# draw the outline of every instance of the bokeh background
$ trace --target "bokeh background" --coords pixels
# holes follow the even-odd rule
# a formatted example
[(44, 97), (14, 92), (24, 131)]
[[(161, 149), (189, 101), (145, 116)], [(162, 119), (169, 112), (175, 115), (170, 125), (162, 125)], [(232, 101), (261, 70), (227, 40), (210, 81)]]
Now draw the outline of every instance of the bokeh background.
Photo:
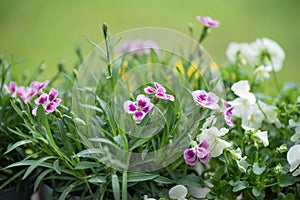
[(114, 0), (55, 0), (51, 1), (29, 0), (0, 0), (0, 53), (9, 60), (17, 60), (25, 58), (23, 62), (13, 66), (16, 80), (26, 70), (29, 74), (44, 60), (47, 67), (43, 78), (51, 77), (57, 70), (58, 63), (62, 58), (70, 71), (77, 60), (74, 50), (76, 45), (80, 45), (86, 56), (93, 47), (87, 42), (87, 38), (99, 43), (103, 40), (101, 32), (101, 25), (104, 21), (108, 23), (112, 34), (135, 28), (153, 26), (173, 29), (188, 35), (188, 24), (192, 23), (197, 34), (199, 34), (202, 26), (195, 18), (196, 15), (209, 16), (220, 21), (222, 26), (213, 30), (203, 44), (213, 59), (220, 65), (226, 60), (225, 51), (229, 43), (233, 41), (242, 42), (250, 42), (262, 37), (268, 37), (278, 42), (286, 52), (286, 58), (283, 69), (278, 75), (279, 82), (293, 81), (300, 85), (299, 71), (300, 59), (299, 53), (300, 43), (300, 0), (228, 0), (224, 1), (216, 0), (190, 0), (186, 1), (180, 0)]

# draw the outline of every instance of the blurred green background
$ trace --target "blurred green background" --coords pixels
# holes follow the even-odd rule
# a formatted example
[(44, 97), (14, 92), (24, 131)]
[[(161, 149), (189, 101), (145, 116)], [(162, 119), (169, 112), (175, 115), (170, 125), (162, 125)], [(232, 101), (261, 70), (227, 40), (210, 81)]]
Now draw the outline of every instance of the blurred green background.
[(209, 16), (222, 22), (220, 28), (213, 29), (209, 37), (205, 40), (203, 45), (208, 51), (213, 59), (220, 65), (225, 61), (225, 51), (229, 43), (233, 41), (242, 42), (250, 42), (261, 37), (268, 37), (278, 42), (286, 52), (286, 58), (283, 69), (278, 75), (280, 82), (293, 81), (300, 85), (299, 71), (300, 23), (300, 0), (228, 0), (224, 1), (212, 0), (190, 0), (186, 1), (180, 0), (99, 0), (55, 0), (51, 1), (29, 0), (0, 0), (0, 53), (9, 59), (15, 59), (26, 58), (26, 61), (14, 66), (15, 74), (21, 74), (25, 71), (31, 72), (41, 61), (45, 61), (47, 68), (43, 78), (51, 77), (57, 70), (57, 64), (62, 58), (70, 70), (77, 60), (74, 51), (76, 44), (80, 44), (85, 56), (93, 47), (85, 40), (88, 38), (98, 43), (103, 40), (100, 27), (103, 22), (108, 22), (112, 34), (139, 27), (146, 27), (151, 26), (169, 28), (188, 34), (188, 23), (193, 23), (196, 33), (199, 33), (202, 26), (195, 18), (196, 15)]

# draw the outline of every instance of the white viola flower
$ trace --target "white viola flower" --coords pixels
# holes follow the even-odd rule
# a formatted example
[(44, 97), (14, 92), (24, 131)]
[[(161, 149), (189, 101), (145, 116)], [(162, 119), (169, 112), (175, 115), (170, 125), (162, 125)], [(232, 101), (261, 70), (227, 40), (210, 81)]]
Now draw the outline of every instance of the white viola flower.
[(265, 103), (261, 101), (258, 101), (258, 103), (261, 109), (266, 116), (265, 122), (266, 120), (266, 122), (275, 124), (277, 128), (280, 128), (281, 127), (281, 123), (278, 118), (277, 115), (276, 109), (278, 109), (274, 106), (272, 106)]
[(262, 131), (251, 127), (245, 126), (247, 125), (242, 125), (242, 128), (246, 131), (258, 131), (252, 135), (255, 137), (251, 139), (253, 139), (263, 144), (265, 147), (269, 145), (268, 136), (268, 132), (266, 131)]
[(206, 118), (206, 119), (203, 125), (202, 124), (202, 129), (200, 130), (204, 130), (209, 128), (210, 127), (214, 126), (216, 124), (217, 120), (216, 116), (214, 115), (209, 116), (211, 117)]
[(188, 193), (188, 191), (186, 187), (182, 185), (177, 185), (173, 187), (169, 190), (169, 197), (172, 199), (182, 200), (186, 200), (186, 198), (185, 198)]
[(297, 128), (296, 126), (295, 133), (291, 138), (291, 141), (296, 143), (299, 144), (300, 144), (300, 126), (298, 126)]
[(242, 125), (244, 125), (255, 129), (259, 129), (261, 127), (262, 123), (262, 122), (265, 118), (265, 116), (264, 115), (256, 104), (253, 105), (252, 104), (248, 110), (249, 111), (246, 115), (242, 117)]
[(242, 172), (246, 172), (247, 169), (250, 164), (247, 162), (247, 156), (242, 157), (240, 160), (235, 160), (237, 161), (237, 165), (238, 165), (240, 171)]
[(236, 63), (237, 59), (241, 59), (239, 60), (243, 63), (242, 64), (246, 65), (247, 63), (253, 66), (256, 64), (257, 60), (257, 55), (258, 53), (250, 44), (246, 43), (241, 43), (234, 42), (230, 43), (226, 51), (226, 55), (228, 59), (231, 63)]
[(227, 103), (231, 104), (230, 105), (234, 106), (233, 113), (232, 111), (233, 115), (234, 116), (239, 118), (243, 118), (248, 116), (248, 113), (252, 113), (252, 110), (253, 108), (250, 103), (247, 99), (238, 98), (233, 101)]
[(285, 58), (285, 53), (280, 45), (276, 42), (268, 38), (260, 38), (262, 39), (257, 39), (253, 44), (256, 48), (260, 50), (260, 54), (266, 52), (269, 54), (271, 61), (266, 57), (264, 59), (265, 64), (270, 65), (272, 66), (273, 64), (274, 69), (276, 72), (281, 70), (283, 62)]
[(300, 175), (300, 166), (298, 169), (298, 167), (300, 164), (300, 156), (299, 158), (300, 152), (300, 144), (295, 144), (297, 145), (292, 146), (287, 153), (287, 160), (290, 165), (290, 172), (294, 171), (293, 174), (293, 176), (297, 176)]
[(258, 83), (264, 82), (265, 80), (269, 79), (270, 75), (270, 74), (268, 73), (272, 71), (272, 67), (271, 66), (267, 66), (261, 65), (254, 70), (255, 82)]
[(254, 104), (256, 102), (256, 98), (254, 94), (250, 92), (250, 86), (247, 80), (243, 80), (238, 82), (237, 82), (232, 85), (231, 90), (238, 96), (243, 99), (247, 99), (251, 104)]
[(262, 144), (263, 142), (263, 144), (266, 148), (269, 144), (268, 137), (268, 132), (266, 131), (262, 131), (258, 130), (253, 136), (257, 137)]
[(226, 147), (230, 147), (231, 145), (230, 143), (220, 138), (222, 136), (223, 136), (228, 133), (229, 130), (225, 128), (221, 128), (220, 130), (215, 127), (211, 127), (211, 128), (203, 130), (202, 133), (197, 136), (197, 140), (200, 142), (204, 140), (208, 141), (211, 145), (208, 150), (211, 153), (212, 157), (217, 157), (221, 155)]

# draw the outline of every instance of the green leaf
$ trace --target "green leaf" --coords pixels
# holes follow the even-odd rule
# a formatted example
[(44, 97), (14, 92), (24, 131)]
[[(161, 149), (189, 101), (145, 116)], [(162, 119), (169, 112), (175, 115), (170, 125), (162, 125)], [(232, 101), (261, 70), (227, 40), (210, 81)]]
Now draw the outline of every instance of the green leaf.
[(112, 75), (114, 78), (115, 82), (117, 81), (117, 77), (118, 77), (119, 70), (122, 64), (122, 57), (117, 58), (113, 63), (112, 74)]
[(153, 181), (158, 183), (165, 184), (175, 184), (176, 182), (174, 180), (161, 176), (158, 177), (153, 180)]
[(80, 170), (93, 168), (95, 167), (99, 167), (99, 163), (91, 162), (87, 161), (84, 161), (80, 162), (75, 165), (75, 169), (80, 169)]
[(294, 194), (290, 193), (288, 193), (284, 199), (285, 200), (295, 200), (296, 199)]
[(78, 153), (71, 157), (74, 157), (72, 158), (83, 157), (91, 157), (91, 154), (104, 154), (104, 151), (102, 149), (96, 148), (89, 148), (91, 149), (87, 149), (82, 151)]
[(152, 180), (158, 177), (160, 175), (156, 174), (152, 174), (140, 173), (130, 173), (129, 175), (128, 173), (127, 180), (128, 183), (133, 182), (140, 182), (150, 180)]
[(26, 144), (33, 142), (30, 140), (21, 140), (23, 141), (19, 141), (17, 142), (12, 145), (8, 146), (7, 151), (3, 154), (6, 154), (18, 147), (23, 145)]
[(54, 161), (56, 162), (53, 163), (53, 167), (55, 171), (59, 174), (61, 174), (60, 168), (59, 165), (59, 160), (58, 159)]
[(47, 160), (55, 158), (56, 157), (50, 156), (46, 156), (48, 157), (44, 157), (36, 161), (31, 165), (28, 167), (23, 177), (22, 178), (23, 181), (33, 170), (39, 166), (43, 166), (44, 165), (40, 165)]
[(255, 197), (259, 197), (261, 194), (261, 190), (256, 188), (253, 188), (252, 191), (252, 193)]
[(114, 198), (116, 200), (120, 200), (120, 187), (118, 179), (118, 176), (115, 174), (113, 174), (111, 180), (112, 178), (112, 186)]
[(70, 184), (67, 188), (66, 186), (66, 190), (65, 188), (62, 194), (61, 194), (58, 200), (65, 200), (66, 199), (68, 195), (72, 190), (75, 186), (75, 183)]
[(34, 191), (36, 191), (39, 186), (40, 182), (43, 180), (46, 175), (53, 171), (53, 169), (49, 169), (45, 170), (40, 174), (39, 175), (36, 179), (34, 183)]
[(97, 176), (93, 177), (89, 179), (88, 178), (88, 182), (93, 183), (106, 183), (107, 182), (106, 177), (107, 176)]
[(282, 187), (286, 187), (292, 185), (299, 180), (299, 178), (292, 176), (288, 174), (283, 174), (279, 176), (279, 183), (280, 181), (279, 186)]
[(139, 138), (132, 143), (132, 145), (130, 145), (129, 151), (131, 151), (140, 146), (149, 141), (152, 137), (147, 137), (143, 138)]
[(253, 170), (254, 174), (259, 175), (260, 175), (265, 171), (266, 167), (265, 165), (264, 165), (260, 167), (258, 163), (256, 161), (253, 165)]
[(201, 186), (200, 184), (201, 178), (198, 176), (192, 175), (188, 175), (181, 178), (181, 179), (177, 181), (177, 184), (181, 184), (187, 186), (196, 186), (200, 187)]
[(23, 115), (21, 110), (11, 99), (10, 101), (13, 108), (19, 116), (23, 118)]
[(233, 186), (232, 192), (233, 190), (233, 192), (237, 192), (243, 190), (249, 186), (248, 182), (244, 181), (239, 181), (241, 180), (235, 181), (232, 180), (228, 183), (232, 186)]

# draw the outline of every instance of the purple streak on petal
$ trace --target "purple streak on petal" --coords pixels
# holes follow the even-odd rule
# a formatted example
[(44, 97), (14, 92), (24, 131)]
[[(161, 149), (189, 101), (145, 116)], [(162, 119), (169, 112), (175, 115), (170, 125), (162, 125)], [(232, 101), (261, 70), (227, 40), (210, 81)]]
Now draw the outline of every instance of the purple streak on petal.
[(148, 107), (144, 107), (142, 111), (146, 114), (149, 112), (150, 108), (150, 106), (146, 106)]
[(166, 89), (160, 84), (156, 82), (154, 82), (154, 84), (156, 88), (156, 92), (159, 93), (166, 93)]
[(203, 140), (198, 146), (198, 148), (201, 147), (207, 150), (209, 149), (210, 145), (210, 144), (207, 140)]
[(226, 122), (228, 126), (232, 126), (233, 125), (232, 118), (232, 112), (234, 108), (233, 106), (231, 107), (230, 107), (227, 109), (226, 110), (224, 113), (224, 117)]
[(46, 111), (46, 115), (47, 114), (54, 112), (57, 106), (55, 103), (51, 102), (46, 106), (45, 111)]
[(133, 118), (135, 122), (135, 123), (139, 124), (141, 122), (145, 115), (142, 111), (138, 111), (134, 113)]
[(35, 100), (35, 104), (39, 105), (40, 104), (45, 104), (48, 100), (48, 95), (47, 94), (43, 94)]
[(150, 94), (152, 94), (156, 92), (156, 89), (152, 87), (149, 86), (144, 89), (145, 93)]
[(10, 82), (10, 88), (13, 94), (15, 94), (17, 91), (17, 84), (14, 82)]
[(43, 82), (38, 85), (38, 90), (40, 91), (48, 85), (50, 81), (47, 80)]
[(133, 113), (137, 110), (135, 103), (136, 102), (133, 102), (128, 100), (126, 101), (125, 101), (123, 105), (125, 112), (132, 114)]
[(156, 97), (160, 98), (161, 99), (166, 99), (166, 94), (164, 93), (158, 92), (157, 94), (156, 92)]
[(210, 159), (212, 156), (210, 152), (208, 153), (202, 158), (200, 158), (200, 161), (203, 163), (207, 163)]
[(208, 17), (204, 17), (198, 16), (197, 17), (196, 16), (197, 20), (204, 24), (206, 27), (219, 27), (219, 23), (220, 25), (219, 21), (215, 20), (214, 20), (210, 17), (206, 16)]
[(58, 95), (58, 91), (56, 89), (52, 88), (49, 93), (49, 101), (54, 101), (52, 100), (56, 99), (57, 95)]
[(141, 108), (143, 108), (149, 105), (150, 101), (150, 98), (149, 98), (142, 94), (141, 94), (137, 96), (137, 105)]
[(198, 160), (196, 152), (196, 150), (192, 148), (193, 149), (188, 149), (184, 151), (184, 157), (186, 164), (190, 165), (191, 166), (195, 166), (197, 164)]
[(62, 100), (59, 98), (57, 98), (52, 101), (52, 102), (56, 104), (58, 106)]

